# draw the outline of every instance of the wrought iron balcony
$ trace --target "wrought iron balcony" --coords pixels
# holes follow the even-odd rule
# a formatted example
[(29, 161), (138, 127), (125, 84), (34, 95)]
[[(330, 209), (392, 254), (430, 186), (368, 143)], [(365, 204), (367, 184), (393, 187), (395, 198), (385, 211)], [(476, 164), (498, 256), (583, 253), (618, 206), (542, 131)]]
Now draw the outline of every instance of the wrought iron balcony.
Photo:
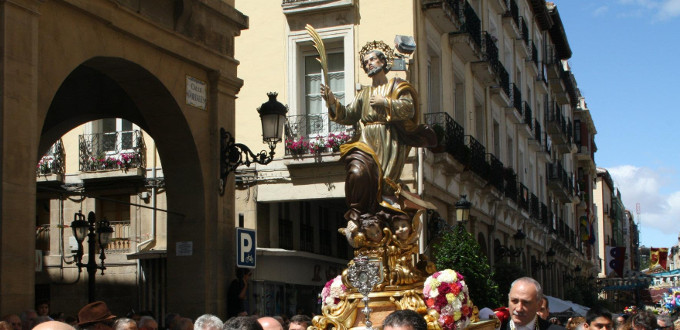
[(511, 97), (510, 95), (511, 102), (511, 106), (506, 109), (506, 114), (511, 121), (515, 124), (520, 124), (523, 120), (523, 111), (521, 90), (519, 88), (515, 83), (511, 83)]
[(534, 133), (534, 140), (538, 142), (539, 145), (543, 144), (542, 143), (542, 128), (538, 119), (534, 119), (533, 131)]
[(530, 216), (535, 219), (539, 221), (540, 212), (539, 214), (540, 208), (538, 198), (535, 194), (531, 193), (530, 196)]
[(517, 176), (513, 169), (508, 167), (509, 168), (504, 168), (503, 176), (505, 184), (505, 196), (512, 200), (512, 201), (517, 202), (518, 200), (518, 191)]
[(520, 183), (519, 186), (519, 192), (518, 203), (519, 207), (527, 211), (529, 211), (529, 191), (527, 187), (524, 184)]
[(465, 135), (466, 145), (470, 151), (468, 161), (466, 165), (467, 169), (468, 169), (477, 174), (484, 179), (488, 178), (489, 166), (486, 160), (486, 151), (484, 146), (472, 136)]
[(508, 9), (503, 15), (503, 24), (505, 29), (510, 32), (513, 38), (520, 38), (520, 31), (519, 26), (520, 28), (519, 9), (516, 0), (506, 0), (506, 8)]
[(287, 116), (285, 127), (285, 154), (298, 156), (306, 154), (314, 154), (338, 152), (341, 145), (352, 139), (354, 135), (354, 130), (352, 127), (338, 124), (330, 120), (325, 112), (318, 114), (313, 114), (295, 115)]
[(528, 102), (524, 100), (523, 105), (523, 123), (526, 124), (530, 131), (532, 130), (533, 118), (532, 110)]
[(487, 156), (487, 161), (489, 165), (488, 182), (497, 189), (501, 192), (504, 192), (504, 181), (503, 174), (504, 168), (502, 162), (495, 157), (494, 155), (489, 153)]
[(482, 40), (481, 21), (471, 5), (466, 1), (463, 2), (462, 17), (462, 24), (458, 31), (450, 33), (450, 42), (454, 44), (454, 49), (465, 62), (469, 62), (479, 60), (482, 44)]
[(511, 86), (510, 81), (509, 74), (506, 69), (500, 61), (499, 62), (499, 69), (498, 74), (502, 91), (503, 91), (508, 98), (510, 98), (512, 94), (511, 93)]
[(40, 160), (36, 168), (36, 176), (62, 175), (65, 173), (65, 153), (62, 140), (60, 139), (54, 143)]
[(555, 163), (546, 164), (546, 169), (547, 171), (546, 176), (548, 179), (548, 188), (553, 190), (553, 191), (558, 198), (565, 202), (570, 201), (572, 195), (573, 189), (573, 184), (570, 177), (559, 162)]
[(464, 165), (467, 160), (468, 149), (465, 144), (463, 127), (454, 120), (448, 113), (442, 112), (430, 113), (424, 115), (424, 120), (436, 133), (438, 140), (438, 146), (432, 149), (433, 152), (446, 152), (453, 156), (457, 160)]
[(462, 23), (463, 14), (462, 10), (463, 6), (463, 1), (459, 0), (423, 0), (422, 7), (425, 13), (438, 28), (442, 31), (451, 32), (459, 30)]
[(120, 131), (103, 133), (85, 134), (79, 136), (79, 167), (81, 172), (94, 172), (118, 170), (126, 171), (132, 169), (145, 169), (145, 164), (146, 150), (142, 134), (140, 130), (134, 130), (130, 131)]
[(529, 60), (532, 61), (538, 70), (538, 51), (536, 46), (533, 40), (530, 40), (529, 43), (530, 56)]
[(540, 217), (541, 223), (545, 226), (549, 225), (548, 224), (549, 216), (548, 212), (548, 208), (545, 203), (541, 203), (540, 206)]
[(474, 62), (472, 68), (475, 76), (488, 86), (490, 86), (498, 83), (500, 79), (500, 70), (501, 64), (498, 57), (498, 48), (496, 44), (495, 37), (490, 34), (486, 31), (483, 31), (481, 35), (481, 61)]
[(526, 20), (523, 16), (519, 16), (519, 23), (521, 38), (524, 42), (525, 46), (528, 46), (529, 42), (529, 30), (527, 25)]
[(567, 148), (561, 148), (563, 153), (569, 151), (569, 146), (572, 142), (571, 137), (571, 122), (566, 119), (562, 114), (560, 110), (560, 106), (555, 102), (550, 102), (545, 105), (545, 112), (547, 124), (547, 131), (550, 135), (552, 142), (558, 146), (563, 146)]

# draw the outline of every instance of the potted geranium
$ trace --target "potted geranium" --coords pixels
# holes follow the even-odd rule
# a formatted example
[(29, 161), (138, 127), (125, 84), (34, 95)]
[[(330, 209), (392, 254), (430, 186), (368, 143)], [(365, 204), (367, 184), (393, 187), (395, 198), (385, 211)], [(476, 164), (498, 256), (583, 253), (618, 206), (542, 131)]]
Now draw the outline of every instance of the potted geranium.
[(317, 154), (323, 152), (326, 148), (326, 144), (322, 136), (317, 136), (317, 137), (309, 141), (308, 148), (309, 148), (309, 152), (313, 154)]
[(293, 139), (295, 138), (287, 139), (286, 138), (285, 145), (286, 150), (288, 150), (290, 154), (295, 155), (301, 155), (307, 152), (309, 147), (309, 142), (305, 140), (303, 136), (302, 136), (297, 140)]
[(326, 140), (326, 144), (325, 146), (330, 149), (334, 152), (338, 152), (340, 149), (340, 145), (344, 144), (345, 143), (351, 139), (351, 136), (346, 133), (347, 132), (341, 131), (343, 132), (335, 133), (329, 133), (329, 134)]

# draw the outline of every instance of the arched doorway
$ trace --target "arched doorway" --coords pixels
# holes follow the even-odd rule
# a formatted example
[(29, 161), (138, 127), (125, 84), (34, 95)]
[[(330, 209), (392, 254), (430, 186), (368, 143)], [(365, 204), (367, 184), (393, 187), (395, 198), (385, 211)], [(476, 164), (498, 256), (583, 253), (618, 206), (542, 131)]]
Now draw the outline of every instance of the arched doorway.
[[(205, 218), (205, 189), (198, 151), (185, 117), (175, 100), (162, 83), (149, 72), (140, 66), (124, 59), (98, 57), (85, 62), (72, 71), (58, 89), (45, 119), (40, 141), (41, 149), (53, 142), (55, 136), (60, 136), (84, 122), (106, 118), (120, 118), (124, 121), (133, 123), (144, 130), (150, 136), (163, 164), (162, 169), (166, 201), (164, 205), (168, 212), (164, 212), (167, 232), (165, 248), (154, 251), (153, 258), (145, 257), (141, 262), (148, 267), (137, 267), (137, 281), (131, 281), (120, 273), (125, 261), (109, 258), (109, 277), (97, 277), (96, 298), (108, 300), (111, 308), (155, 310), (159, 314), (167, 309), (167, 300), (168, 274), (186, 266), (189, 260), (181, 260), (182, 266), (173, 265), (173, 258), (167, 258), (174, 236), (180, 236), (175, 241), (192, 242), (192, 249), (203, 251), (205, 239), (198, 233), (191, 239), (192, 223), (199, 229)], [(71, 162), (76, 159), (82, 163), (77, 167), (71, 164), (71, 173), (64, 183), (71, 186), (79, 185), (79, 204), (69, 203), (69, 198), (61, 198), (61, 212), (66, 211), (66, 224), (70, 223), (69, 216), (78, 211), (72, 208), (80, 208), (86, 214), (90, 211), (105, 213), (104, 208), (117, 207), (110, 203), (111, 198), (121, 199), (122, 203), (132, 200), (125, 195), (136, 195), (147, 190), (143, 188), (146, 172), (137, 177), (109, 172), (106, 177), (88, 171), (88, 177), (83, 177), (83, 156), (68, 155)], [(85, 304), (87, 295), (82, 284), (70, 287), (66, 284), (79, 277), (63, 275), (64, 270), (74, 273), (75, 269), (62, 264), (56, 265), (47, 263), (48, 268), (58, 268), (62, 273), (52, 289), (52, 306), (64, 311), (65, 306), (81, 306)], [(81, 287), (69, 296), (63, 296), (65, 284), (66, 290)], [(65, 139), (66, 148), (73, 151), (73, 139)], [(147, 241), (144, 235), (137, 237), (136, 242)], [(127, 251), (128, 255), (137, 250), (133, 247)], [(81, 134), (80, 153), (84, 147)], [(61, 232), (62, 240), (70, 234)], [(55, 274), (45, 274), (49, 281)], [(156, 150), (151, 150), (148, 154), (153, 157)], [(64, 257), (68, 259), (68, 251), (63, 251)], [(128, 294), (113, 294), (122, 290)], [(142, 169), (151, 168), (150, 163)], [(86, 282), (84, 276), (79, 282)]]
[[(0, 132), (4, 139), (0, 152), (0, 214), (0, 253), (3, 263), (0, 273), (0, 310), (3, 314), (14, 313), (34, 307), (35, 237), (36, 165), (40, 156), (65, 132), (87, 121), (105, 118), (121, 118), (134, 123), (144, 130), (156, 141), (166, 180), (167, 204), (174, 212), (167, 217), (167, 288), (167, 309), (192, 317), (208, 312), (222, 316), (226, 310), (224, 292), (233, 268), (233, 188), (228, 189), (223, 198), (218, 195), (219, 159), (219, 127), (233, 131), (234, 123), (235, 96), (243, 82), (236, 77), (237, 61), (233, 59), (233, 38), (247, 26), (247, 18), (227, 3), (208, 3), (189, 0), (177, 6), (142, 6), (136, 3), (99, 0), (79, 2), (18, 0), (1, 4), (0, 16), (8, 23), (19, 23), (4, 31), (2, 78), (4, 82), (0, 115)], [(187, 95), (186, 82), (189, 76), (205, 83), (207, 101), (204, 107), (193, 107), (185, 103)], [(189, 253), (177, 254), (177, 243), (193, 246)]]

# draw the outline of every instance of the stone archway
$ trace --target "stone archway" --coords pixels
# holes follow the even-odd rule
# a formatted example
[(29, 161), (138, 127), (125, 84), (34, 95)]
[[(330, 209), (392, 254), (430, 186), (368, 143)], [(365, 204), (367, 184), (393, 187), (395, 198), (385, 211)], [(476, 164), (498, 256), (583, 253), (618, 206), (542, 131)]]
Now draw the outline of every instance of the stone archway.
[[(165, 171), (168, 203), (178, 215), (168, 216), (168, 285), (175, 291), (168, 294), (167, 308), (192, 317), (207, 312), (222, 315), (226, 309), (224, 301), (225, 284), (233, 268), (233, 180), (227, 183), (229, 188), (222, 198), (218, 194), (218, 177), (219, 127), (234, 131), (235, 96), (243, 82), (236, 77), (237, 61), (233, 59), (233, 37), (247, 26), (247, 18), (227, 3), (208, 3), (186, 0), (181, 7), (153, 6), (132, 9), (127, 2), (96, 0), (84, 2), (60, 1), (14, 0), (1, 3), (0, 18), (9, 28), (2, 30), (2, 105), (0, 109), (0, 135), (4, 138), (0, 148), (0, 258), (0, 310), (3, 314), (33, 308), (35, 228), (29, 219), (35, 219), (35, 165), (39, 156), (59, 137), (70, 128), (93, 119), (117, 116), (135, 122), (155, 139)], [(206, 82), (208, 100), (206, 109), (193, 108), (185, 103), (187, 75)], [(175, 242), (193, 242), (193, 255), (186, 257), (175, 256)]]

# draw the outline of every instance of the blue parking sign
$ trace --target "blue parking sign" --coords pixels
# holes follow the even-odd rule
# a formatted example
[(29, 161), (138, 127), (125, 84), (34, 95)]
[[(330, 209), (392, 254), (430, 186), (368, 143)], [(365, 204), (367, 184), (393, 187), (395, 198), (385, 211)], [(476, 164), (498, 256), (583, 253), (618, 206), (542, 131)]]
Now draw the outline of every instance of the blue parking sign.
[(243, 268), (255, 268), (256, 264), (256, 230), (244, 228), (236, 227), (236, 242), (237, 262), (237, 266)]

